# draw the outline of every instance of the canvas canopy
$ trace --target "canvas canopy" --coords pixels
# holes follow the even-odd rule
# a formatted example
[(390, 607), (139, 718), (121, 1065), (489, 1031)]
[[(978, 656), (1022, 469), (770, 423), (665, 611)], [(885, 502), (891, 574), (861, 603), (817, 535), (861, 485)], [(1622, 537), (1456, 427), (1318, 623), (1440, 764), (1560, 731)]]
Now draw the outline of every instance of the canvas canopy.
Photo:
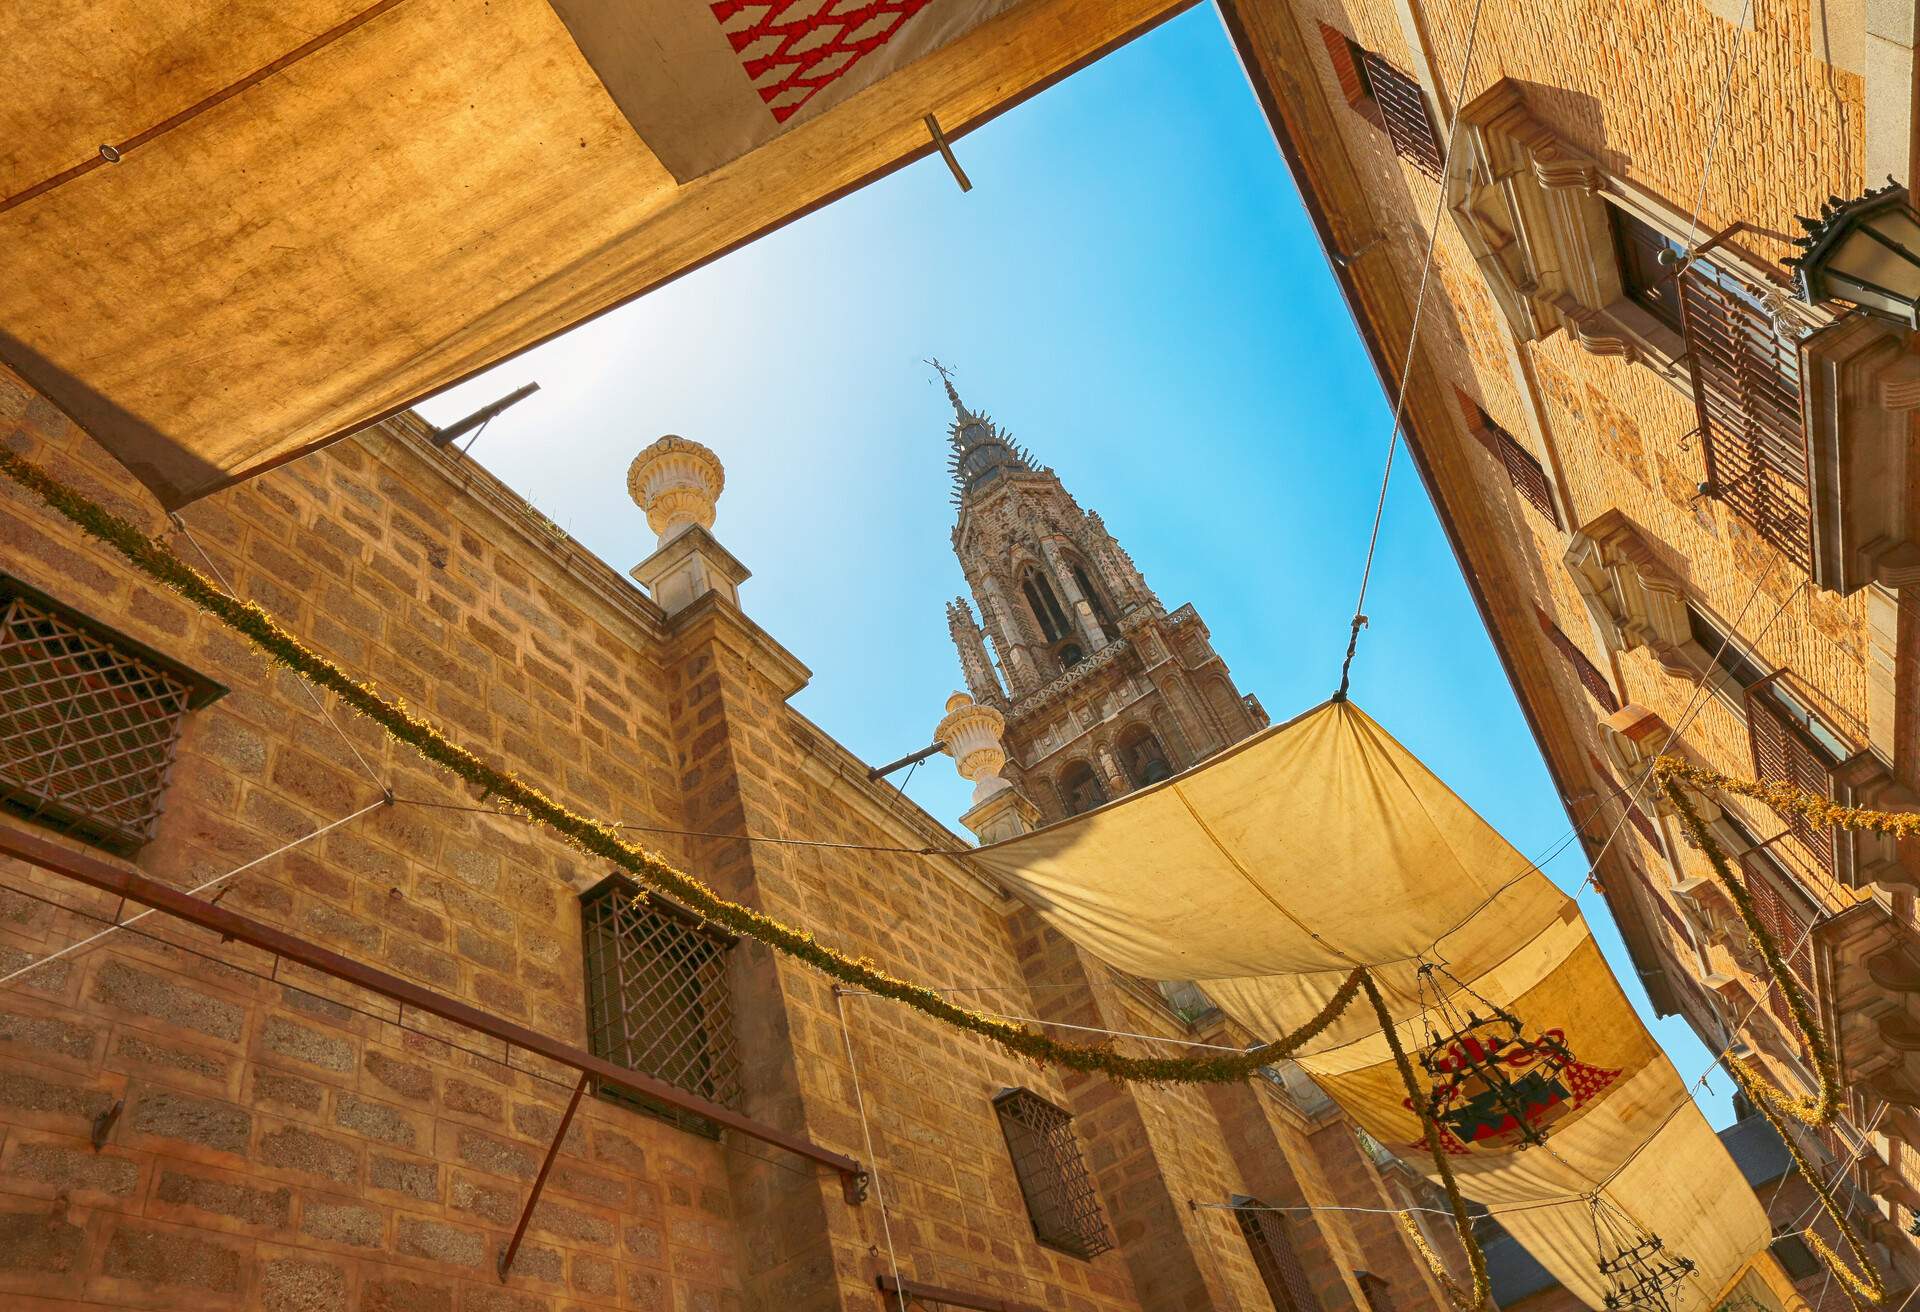
[[(1198, 981), (1226, 1012), (1258, 1037), (1285, 1033), (1316, 1013), (1356, 965), (1373, 970), (1409, 1052), (1432, 1060), (1444, 1143), (1464, 1194), (1491, 1207), (1503, 1225), (1568, 1289), (1596, 1308), (1608, 1289), (1598, 1264), (1596, 1231), (1652, 1236), (1696, 1266), (1671, 1303), (1676, 1312), (1708, 1307), (1772, 1238), (1759, 1203), (1618, 987), (1575, 905), (1376, 723), (1349, 703), (1330, 703), (1148, 790), (1032, 834), (979, 850), (978, 860), (1065, 935), (1119, 969), (1153, 979)], [(1300, 1062), (1374, 1137), (1416, 1165), (1428, 1162), (1423, 1134), (1374, 1013), (1362, 1002), (1296, 1055)], [(1463, 1068), (1460, 1045), (1496, 1031), (1467, 1025), (1498, 1008), (1520, 1020), (1521, 1034), (1501, 1051), (1505, 1071), (1528, 1093), (1528, 1122), (1544, 1140), (1529, 1146), (1518, 1122), (1473, 1079), (1445, 1075)]]
[[(784, 0), (779, 4), (658, 0), (103, 0), (81, 5), (29, 0), (4, 7), (0, 34), (0, 358), (90, 431), (170, 508), (357, 429), (455, 383), (932, 149), (925, 114), (956, 134), (1192, 2), (1184, 0)], [(764, 312), (804, 332), (808, 313), (773, 286)], [(754, 360), (731, 362), (750, 380)]]

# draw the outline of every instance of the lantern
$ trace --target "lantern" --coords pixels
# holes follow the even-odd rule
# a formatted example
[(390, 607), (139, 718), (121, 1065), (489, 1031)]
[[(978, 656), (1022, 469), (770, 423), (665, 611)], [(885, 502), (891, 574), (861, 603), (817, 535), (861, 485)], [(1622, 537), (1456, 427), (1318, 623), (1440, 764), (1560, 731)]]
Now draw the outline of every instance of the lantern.
[(1831, 196), (1823, 206), (1820, 219), (1799, 218), (1808, 234), (1794, 243), (1805, 248), (1802, 254), (1785, 262), (1796, 271), (1799, 294), (1806, 302), (1838, 301), (1849, 303), (1913, 329), (1920, 329), (1920, 217), (1909, 204), (1908, 191), (1889, 180), (1889, 184), (1848, 202)]

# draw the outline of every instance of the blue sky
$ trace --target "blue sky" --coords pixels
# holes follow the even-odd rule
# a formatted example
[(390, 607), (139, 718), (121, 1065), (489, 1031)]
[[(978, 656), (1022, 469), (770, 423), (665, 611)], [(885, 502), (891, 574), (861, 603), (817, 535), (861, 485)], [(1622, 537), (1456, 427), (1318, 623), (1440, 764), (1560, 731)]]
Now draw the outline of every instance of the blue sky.
[[(714, 447), (728, 470), (715, 533), (753, 572), (742, 606), (814, 671), (795, 705), (867, 760), (882, 763), (925, 745), (959, 676), (943, 605), (965, 588), (951, 549), (944, 429), (952, 413), (923, 359), (933, 354), (954, 368), (962, 397), (1012, 431), (1121, 539), (1169, 609), (1191, 600), (1239, 682), (1279, 721), (1322, 701), (1335, 688), (1391, 416), (1305, 213), (1212, 6), (1197, 8), (956, 143), (975, 187), (963, 196), (938, 158), (923, 161), (422, 407), (443, 424), (533, 378), (543, 389), (487, 429), (473, 455), (621, 571), (647, 555), (653, 538), (623, 487), (631, 456), (662, 433), (676, 432)], [(1570, 828), (1413, 467), (1396, 462), (1352, 695), (1530, 857), (1556, 846)], [(1711, 1063), (1683, 1021), (1655, 1021), (1598, 897), (1580, 900), (1625, 987), (1688, 1080)], [(950, 825), (966, 806), (967, 787), (939, 756), (913, 774), (908, 794)], [(1577, 844), (1546, 868), (1566, 888), (1586, 874)], [(1702, 1100), (1716, 1126), (1731, 1121), (1726, 1079)]]

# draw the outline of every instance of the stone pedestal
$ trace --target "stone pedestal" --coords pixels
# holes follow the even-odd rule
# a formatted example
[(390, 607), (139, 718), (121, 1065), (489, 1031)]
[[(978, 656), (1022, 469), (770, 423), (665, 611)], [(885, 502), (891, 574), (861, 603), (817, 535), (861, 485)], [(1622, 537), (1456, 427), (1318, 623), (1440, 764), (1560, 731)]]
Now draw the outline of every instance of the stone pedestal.
[(709, 447), (675, 435), (666, 435), (642, 451), (629, 466), (628, 481), (629, 495), (645, 512), (658, 541), (656, 551), (629, 572), (670, 616), (712, 592), (730, 605), (738, 607), (738, 587), (751, 573), (714, 538), (710, 531), (718, 497), (724, 488), (724, 468)]

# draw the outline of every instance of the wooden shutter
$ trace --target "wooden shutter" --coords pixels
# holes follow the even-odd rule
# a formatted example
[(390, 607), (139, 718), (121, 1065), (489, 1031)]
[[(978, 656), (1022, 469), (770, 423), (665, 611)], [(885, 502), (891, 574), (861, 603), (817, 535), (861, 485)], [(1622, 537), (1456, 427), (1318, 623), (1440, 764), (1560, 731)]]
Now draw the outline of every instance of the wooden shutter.
[(1551, 481), (1537, 458), (1521, 443), (1489, 416), (1478, 403), (1456, 387), (1456, 395), (1471, 433), (1503, 467), (1511, 484), (1527, 502), (1559, 528), (1561, 524), (1553, 497)]
[[(1761, 780), (1786, 782), (1815, 795), (1833, 797), (1832, 759), (1772, 696), (1772, 685), (1780, 677), (1778, 672), (1747, 689), (1746, 700), (1751, 752), (1756, 776)], [(1832, 826), (1818, 827), (1797, 811), (1778, 809), (1780, 817), (1824, 873), (1833, 874), (1835, 862), (1835, 841)]]
[[(1745, 884), (1759, 920), (1772, 934), (1794, 978), (1811, 999), (1813, 984), (1813, 957), (1811, 943), (1807, 933), (1812, 918), (1800, 911), (1795, 897), (1776, 886), (1777, 874), (1767, 868), (1766, 858), (1758, 854), (1750, 854), (1741, 859)], [(1769, 1007), (1780, 1020), (1790, 1023), (1791, 1017), (1784, 994), (1777, 984), (1769, 983)]]
[(1571, 667), (1582, 684), (1593, 698), (1610, 713), (1618, 711), (1620, 704), (1607, 678), (1576, 644), (1563, 633), (1545, 613), (1536, 607), (1536, 613), (1539, 624), (1551, 643)]
[(1364, 71), (1396, 153), (1432, 179), (1439, 180), (1443, 170), (1443, 153), (1422, 90), (1414, 79), (1371, 50), (1364, 54)]

